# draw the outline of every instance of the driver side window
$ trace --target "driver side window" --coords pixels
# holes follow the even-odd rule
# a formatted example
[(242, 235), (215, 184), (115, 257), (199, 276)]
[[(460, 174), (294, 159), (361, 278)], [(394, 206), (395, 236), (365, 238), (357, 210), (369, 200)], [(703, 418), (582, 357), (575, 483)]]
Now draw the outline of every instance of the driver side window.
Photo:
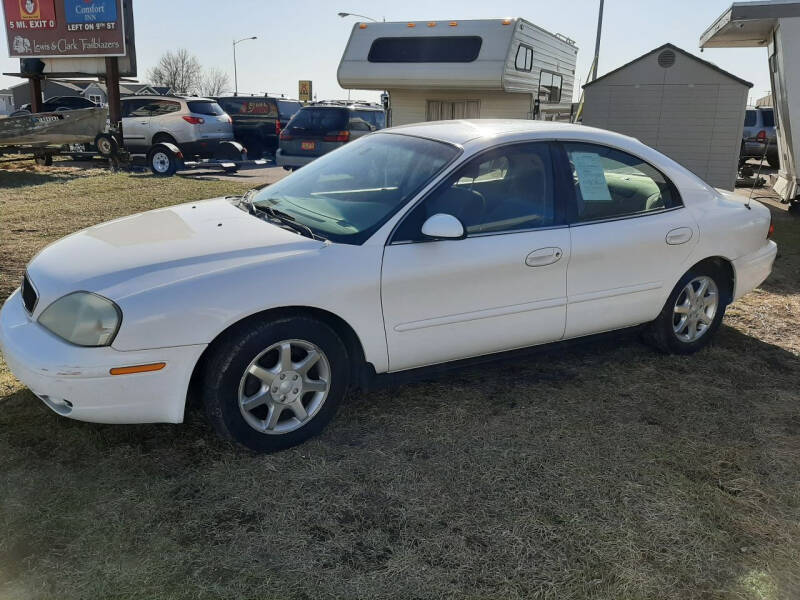
[(422, 241), (426, 239), (421, 234), (422, 225), (431, 216), (441, 213), (457, 217), (464, 227), (468, 237), (483, 234), (520, 231), (556, 225), (555, 204), (555, 180), (550, 144), (540, 142), (504, 146), (479, 155), (457, 171), (407, 215), (394, 237), (395, 242)]

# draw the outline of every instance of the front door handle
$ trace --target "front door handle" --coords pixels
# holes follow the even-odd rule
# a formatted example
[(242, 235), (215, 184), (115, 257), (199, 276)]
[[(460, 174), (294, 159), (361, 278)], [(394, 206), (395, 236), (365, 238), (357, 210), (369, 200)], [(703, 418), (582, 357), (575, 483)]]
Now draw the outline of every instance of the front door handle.
[(681, 227), (670, 230), (666, 235), (665, 241), (669, 245), (676, 245), (683, 244), (691, 240), (693, 233), (691, 228), (687, 227)]
[(527, 266), (534, 267), (544, 266), (552, 264), (558, 261), (562, 257), (563, 253), (562, 249), (557, 247), (548, 247), (534, 250), (526, 256), (525, 263)]

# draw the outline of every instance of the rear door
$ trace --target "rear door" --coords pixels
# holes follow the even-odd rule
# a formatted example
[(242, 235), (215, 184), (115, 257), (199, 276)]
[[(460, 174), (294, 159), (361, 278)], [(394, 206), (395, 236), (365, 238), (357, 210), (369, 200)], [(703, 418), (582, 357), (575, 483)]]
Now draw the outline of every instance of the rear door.
[(124, 142), (128, 150), (135, 151), (145, 150), (148, 146), (150, 117), (150, 110), (149, 106), (153, 100), (146, 98), (132, 98), (122, 100), (122, 119)]
[(571, 212), (571, 256), (567, 276), (568, 301), (565, 337), (570, 338), (637, 325), (655, 319), (672, 289), (687, 268), (686, 262), (699, 237), (698, 225), (683, 206), (677, 189), (661, 172), (641, 159), (616, 149), (594, 144), (565, 142), (563, 146), (573, 180), (573, 194)]
[(337, 107), (319, 107), (315, 106), (302, 108), (291, 120), (282, 134), (280, 145), (282, 152), (287, 155), (318, 157), (339, 147), (350, 139), (351, 133), (349, 129), (349, 109)]

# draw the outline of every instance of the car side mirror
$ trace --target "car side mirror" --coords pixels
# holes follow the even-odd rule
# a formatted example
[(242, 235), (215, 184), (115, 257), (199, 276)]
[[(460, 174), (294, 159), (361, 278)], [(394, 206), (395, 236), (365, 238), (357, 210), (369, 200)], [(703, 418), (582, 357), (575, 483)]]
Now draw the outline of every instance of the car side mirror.
[(435, 239), (462, 239), (466, 237), (466, 232), (464, 227), (460, 220), (453, 215), (441, 213), (437, 213), (428, 218), (423, 225), (421, 231), (425, 237)]

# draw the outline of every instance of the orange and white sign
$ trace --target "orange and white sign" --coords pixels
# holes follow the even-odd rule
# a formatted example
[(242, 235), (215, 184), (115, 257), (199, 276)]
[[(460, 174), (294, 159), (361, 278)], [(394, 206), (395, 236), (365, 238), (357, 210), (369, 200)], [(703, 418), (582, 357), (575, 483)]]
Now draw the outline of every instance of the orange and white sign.
[(3, 0), (6, 25), (8, 30), (43, 30), (56, 28), (56, 17), (55, 0)]

